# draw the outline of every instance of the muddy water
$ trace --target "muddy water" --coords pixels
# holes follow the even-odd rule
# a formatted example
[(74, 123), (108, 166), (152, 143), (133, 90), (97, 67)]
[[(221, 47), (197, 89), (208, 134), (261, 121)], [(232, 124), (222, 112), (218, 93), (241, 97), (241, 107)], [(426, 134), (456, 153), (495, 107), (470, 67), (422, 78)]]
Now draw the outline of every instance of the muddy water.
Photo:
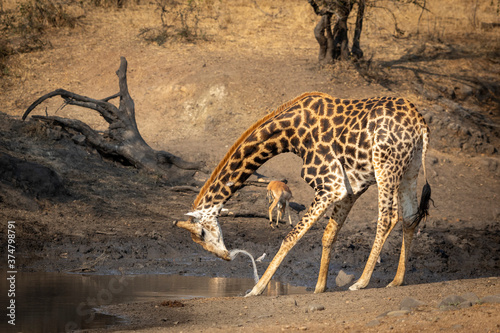
[[(169, 275), (127, 275), (123, 276), (103, 275), (91, 275), (52, 273), (24, 273), (18, 272), (16, 276), (16, 288), (15, 293), (16, 315), (15, 326), (9, 325), (4, 309), (0, 325), (0, 332), (62, 332), (80, 329), (103, 328), (126, 321), (126, 319), (107, 315), (99, 312), (99, 307), (106, 305), (140, 301), (184, 299), (199, 297), (214, 297), (243, 295), (254, 286), (254, 281), (250, 279), (240, 279), (197, 277)], [(305, 288), (289, 286), (272, 280), (266, 291), (268, 295), (296, 294), (305, 292)], [(5, 292), (8, 288), (6, 279), (2, 279), (0, 285), (2, 292), (2, 309), (6, 308), (7, 301)]]

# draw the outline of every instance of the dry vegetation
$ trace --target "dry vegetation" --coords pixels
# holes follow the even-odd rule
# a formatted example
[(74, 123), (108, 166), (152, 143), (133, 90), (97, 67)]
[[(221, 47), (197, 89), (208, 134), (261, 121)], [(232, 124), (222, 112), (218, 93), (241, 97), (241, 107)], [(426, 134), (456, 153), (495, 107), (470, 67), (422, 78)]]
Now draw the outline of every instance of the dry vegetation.
[[(83, 2), (68, 0), (28, 0), (24, 1), (2, 0), (0, 4), (1, 18), (0, 62), (2, 78), (1, 86), (6, 91), (24, 81), (32, 79), (37, 69), (35, 58), (41, 58), (35, 53), (44, 49), (64, 53), (61, 43), (69, 36), (83, 37), (82, 49), (99, 48), (109, 43), (108, 38), (128, 40), (130, 48), (154, 48), (158, 44), (167, 49), (193, 48), (204, 50), (232, 50), (236, 53), (251, 51), (275, 57), (296, 51), (306, 56), (316, 54), (312, 31), (317, 18), (306, 1), (226, 1), (209, 0), (175, 1), (171, 0), (143, 1), (115, 1), (107, 0)], [(425, 9), (399, 1), (382, 1), (369, 1), (362, 38), (362, 47), (365, 52), (364, 60), (355, 66), (340, 63), (329, 69), (335, 82), (346, 81), (359, 75), (368, 83), (374, 83), (409, 94), (419, 103), (422, 98), (422, 91), (415, 88), (415, 84), (425, 86), (431, 96), (442, 95), (451, 98), (462, 83), (474, 89), (474, 103), (492, 110), (498, 109), (498, 61), (500, 28), (493, 25), (499, 22), (499, 1), (425, 1)], [(85, 35), (95, 34), (100, 40), (94, 45), (87, 45)], [(116, 30), (102, 31), (102, 26), (112, 21)], [(355, 18), (353, 14), (349, 26), (352, 35)], [(153, 44), (144, 45), (145, 40)], [(10, 101), (13, 97), (4, 95)]]

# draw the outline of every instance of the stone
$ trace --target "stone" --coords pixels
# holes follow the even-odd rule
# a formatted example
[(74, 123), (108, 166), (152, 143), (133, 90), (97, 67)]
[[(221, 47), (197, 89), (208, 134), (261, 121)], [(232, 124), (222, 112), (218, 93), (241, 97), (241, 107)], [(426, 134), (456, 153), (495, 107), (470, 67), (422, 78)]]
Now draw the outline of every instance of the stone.
[(464, 297), (456, 295), (450, 295), (442, 300), (437, 307), (442, 308), (451, 306), (454, 307), (467, 300)]
[(474, 293), (473, 292), (470, 292), (460, 295), (467, 300), (473, 303), (478, 303), (480, 300), (478, 296)]
[(307, 313), (310, 312), (321, 311), (325, 310), (325, 307), (323, 305), (319, 304), (310, 304), (307, 308), (305, 312)]
[(343, 270), (340, 270), (337, 276), (335, 281), (338, 287), (343, 287), (347, 285), (353, 281), (354, 279), (354, 275), (350, 274), (346, 274)]
[(463, 302), (459, 304), (458, 303), (458, 308), (468, 308), (472, 306), (473, 305), (471, 301), (467, 300)]
[(386, 311), (388, 312), (385, 312), (381, 314), (376, 317), (378, 319), (386, 317), (387, 315), (390, 311)]
[(380, 325), (380, 321), (376, 319), (374, 320), (373, 320), (367, 323), (366, 326), (369, 327), (374, 327)]
[(396, 311), (391, 311), (386, 314), (387, 317), (398, 317), (406, 315), (410, 313), (410, 311), (408, 310), (394, 310)]
[(78, 134), (73, 136), (72, 137), (73, 142), (74, 142), (79, 145), (84, 145), (85, 143), (86, 137), (84, 135)]
[(416, 299), (409, 297), (407, 297), (403, 299), (400, 304), (400, 309), (403, 310), (411, 310), (423, 305), (425, 305), (425, 303)]
[(489, 295), (491, 296), (486, 296), (482, 298), (481, 298), (480, 302), (483, 303), (500, 303), (500, 295)]

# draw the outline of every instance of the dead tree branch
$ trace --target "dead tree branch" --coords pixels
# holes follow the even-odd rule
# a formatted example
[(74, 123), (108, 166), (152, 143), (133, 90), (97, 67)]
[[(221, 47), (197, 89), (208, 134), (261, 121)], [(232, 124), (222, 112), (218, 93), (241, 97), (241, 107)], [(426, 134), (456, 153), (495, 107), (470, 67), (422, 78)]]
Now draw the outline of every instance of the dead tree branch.
[[(120, 92), (103, 99), (98, 100), (62, 89), (58, 89), (42, 96), (30, 105), (21, 118), (25, 120), (36, 107), (46, 100), (58, 96), (63, 98), (65, 105), (73, 105), (93, 110), (99, 113), (109, 125), (108, 130), (104, 133), (99, 133), (80, 120), (63, 118), (55, 116), (32, 116), (33, 119), (52, 125), (57, 125), (74, 130), (85, 136), (85, 142), (106, 157), (113, 157), (124, 160), (135, 167), (164, 175), (168, 178), (179, 177), (181, 173), (185, 175), (193, 174), (194, 170), (201, 170), (201, 164), (188, 162), (167, 152), (153, 150), (142, 137), (138, 129), (135, 116), (135, 107), (134, 102), (129, 93), (126, 75), (127, 69), (127, 62), (125, 58), (121, 57), (120, 67), (116, 73), (118, 77)], [(119, 97), (119, 106), (117, 107), (108, 101)]]

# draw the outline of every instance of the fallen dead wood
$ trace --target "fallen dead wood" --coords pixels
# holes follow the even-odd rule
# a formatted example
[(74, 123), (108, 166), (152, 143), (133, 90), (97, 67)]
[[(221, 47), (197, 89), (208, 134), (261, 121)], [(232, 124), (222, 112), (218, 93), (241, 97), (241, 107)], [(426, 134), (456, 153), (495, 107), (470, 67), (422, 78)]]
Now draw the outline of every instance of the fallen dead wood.
[[(126, 76), (127, 68), (127, 62), (125, 58), (121, 57), (120, 67), (116, 73), (119, 80), (119, 92), (106, 98), (98, 100), (62, 89), (58, 89), (42, 96), (29, 106), (21, 118), (25, 120), (36, 107), (46, 100), (56, 96), (62, 97), (66, 105), (73, 105), (97, 111), (109, 125), (108, 130), (103, 133), (98, 132), (82, 121), (75, 119), (70, 119), (54, 116), (32, 116), (32, 119), (44, 122), (52, 126), (59, 126), (76, 131), (85, 137), (84, 142), (95, 149), (103, 156), (112, 158), (148, 171), (158, 173), (177, 183), (182, 183), (185, 177), (192, 177), (195, 170), (201, 170), (201, 164), (189, 162), (165, 151), (158, 151), (151, 148), (142, 137), (138, 129), (135, 117), (135, 107), (134, 102), (129, 93)], [(116, 106), (108, 101), (119, 97), (119, 107)]]

